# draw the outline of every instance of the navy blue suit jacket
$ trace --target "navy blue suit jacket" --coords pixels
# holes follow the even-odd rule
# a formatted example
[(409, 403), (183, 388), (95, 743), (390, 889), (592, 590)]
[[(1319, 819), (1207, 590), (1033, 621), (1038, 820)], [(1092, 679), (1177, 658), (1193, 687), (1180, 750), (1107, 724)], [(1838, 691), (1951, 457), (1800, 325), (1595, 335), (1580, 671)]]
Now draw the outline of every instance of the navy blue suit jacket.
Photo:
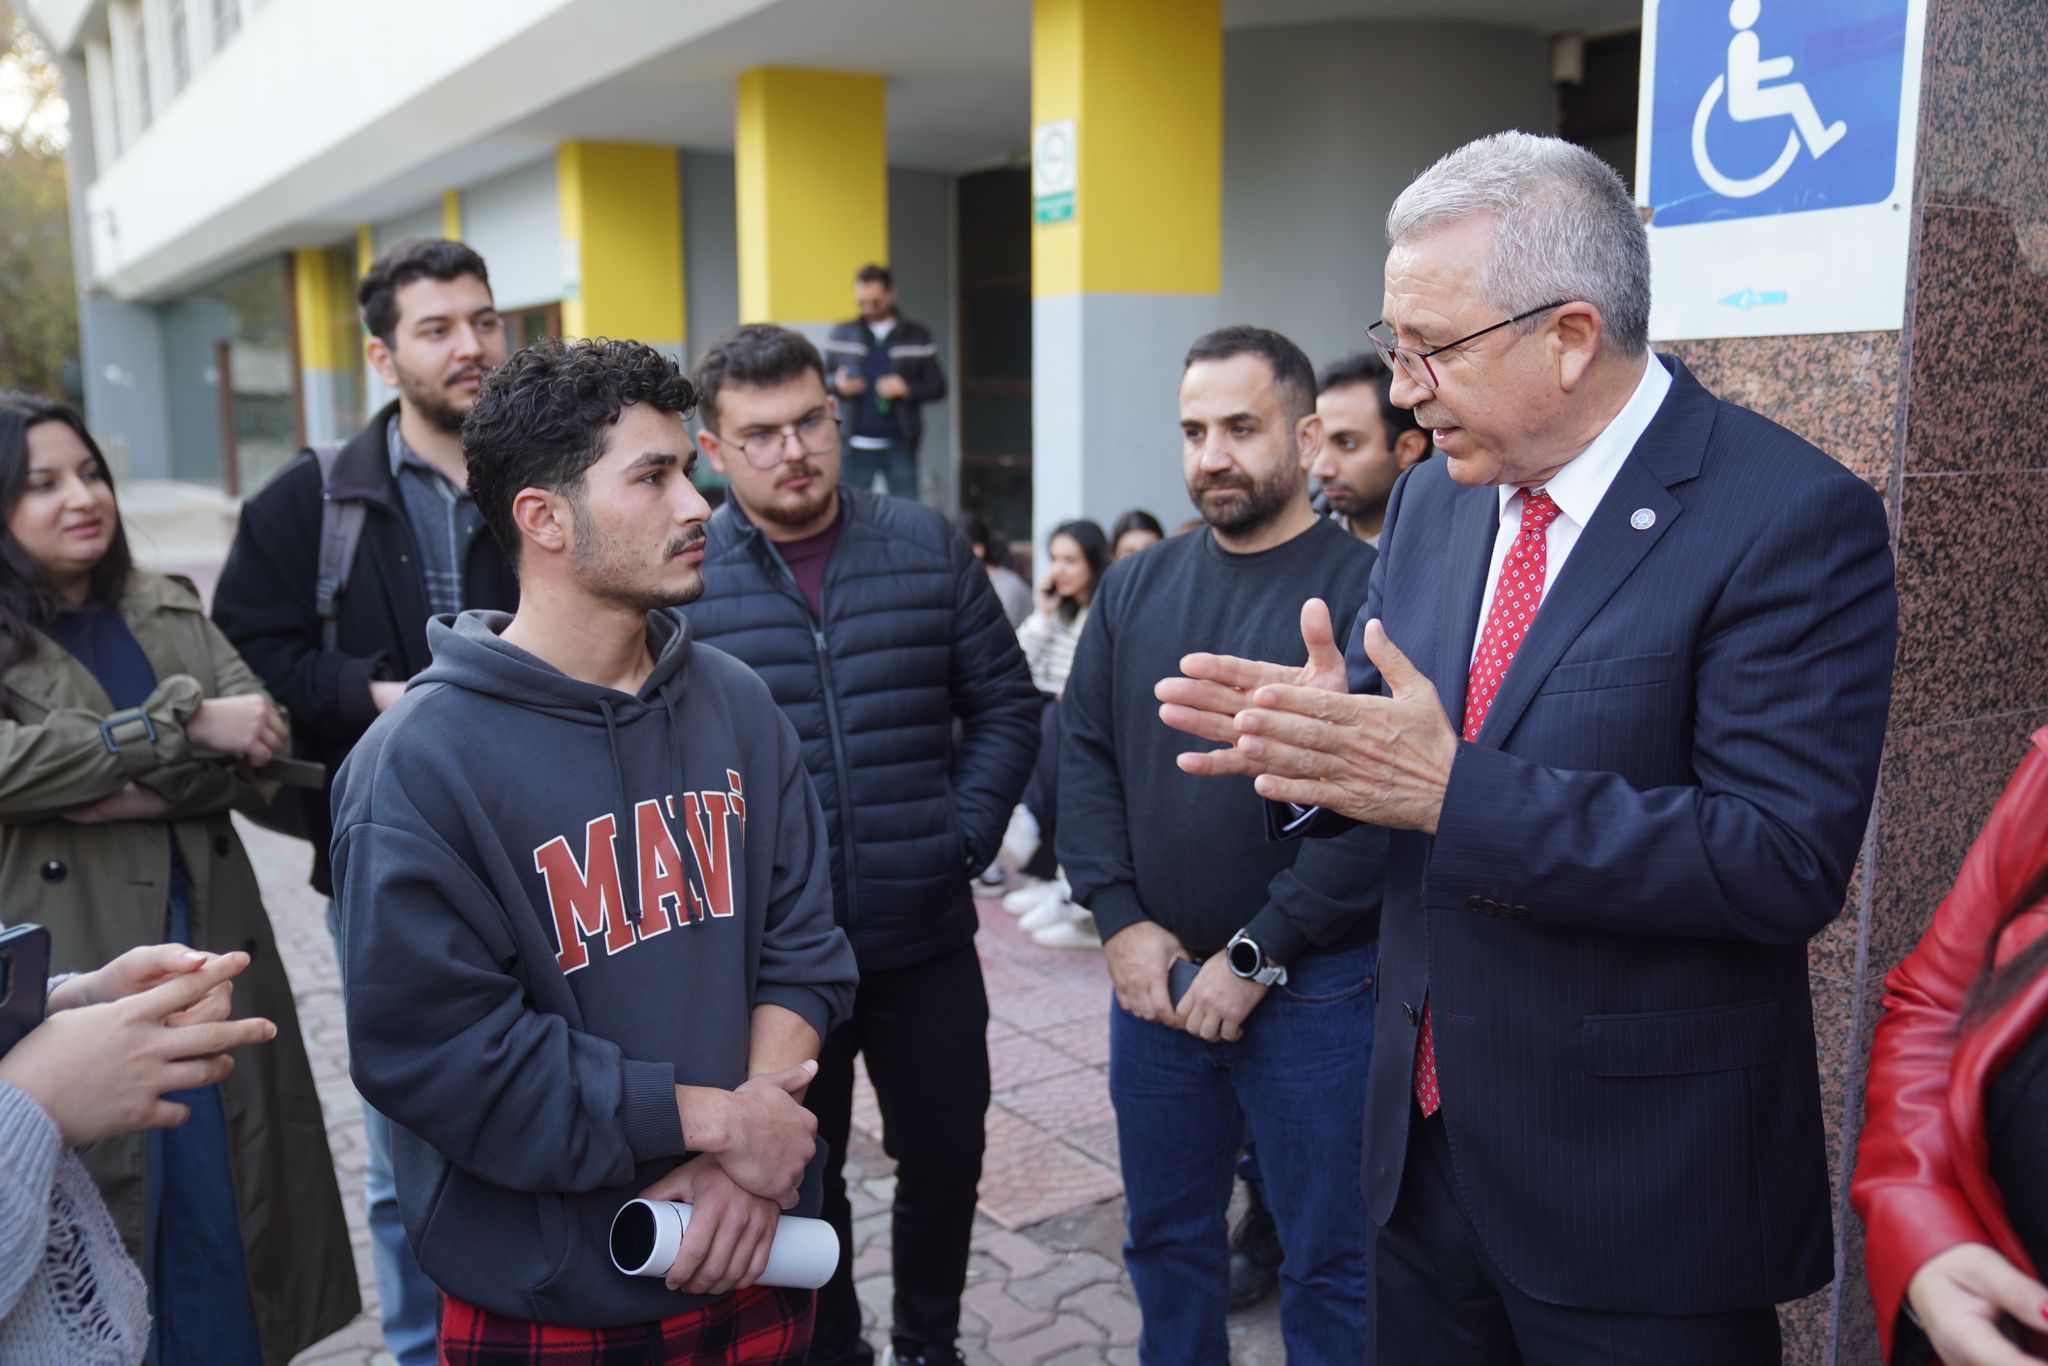
[[(1395, 831), (1385, 883), (1381, 971), (1367, 1106), (1366, 1195), (1376, 1222), (1388, 1220), (1401, 1187), (1418, 1016), (1431, 1000), (1444, 1116), (1462, 1197), (1488, 1254), (1513, 1284), (1542, 1301), (1614, 1310), (1696, 1314), (1791, 1300), (1832, 1278), (1830, 1205), (1805, 944), (1839, 913), (1873, 796), (1888, 709), (1897, 625), (1893, 564), (1882, 497), (1816, 448), (1758, 415), (1718, 400), (1669, 357), (1674, 385), (1554, 581), (1475, 742), (1460, 744), (1435, 836)], [(1367, 603), (1349, 637), (1352, 690), (1383, 691), (1358, 635), (1374, 615), (1437, 689), (1454, 728), (1461, 726), (1469, 662), (1499, 511), (1494, 487), (1461, 488), (1436, 459), (1406, 474), (1391, 500)]]

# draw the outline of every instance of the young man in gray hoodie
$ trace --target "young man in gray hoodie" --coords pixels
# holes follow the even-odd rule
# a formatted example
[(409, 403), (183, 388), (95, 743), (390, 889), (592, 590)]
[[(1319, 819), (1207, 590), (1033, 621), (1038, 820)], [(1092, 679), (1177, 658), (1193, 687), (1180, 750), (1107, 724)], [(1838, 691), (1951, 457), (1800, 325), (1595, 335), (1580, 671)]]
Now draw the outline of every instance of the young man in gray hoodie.
[[(823, 1036), (848, 1015), (856, 976), (851, 951), (832, 918), (826, 830), (792, 731), (756, 675), (720, 651), (696, 645), (676, 608), (699, 595), (707, 504), (689, 481), (696, 459), (684, 424), (696, 396), (672, 362), (639, 343), (605, 341), (529, 347), (487, 378), (463, 433), (471, 487), (487, 524), (519, 566), (518, 614), (471, 612), (430, 625), (433, 662), (354, 750), (336, 782), (333, 864), (343, 932), (353, 1078), (367, 1100), (392, 1118), (399, 1204), (422, 1269), (445, 1293), (441, 1351), (451, 1364), (594, 1359), (616, 1349), (696, 1363), (800, 1363), (809, 1345), (811, 1294), (756, 1287), (780, 1210), (816, 1213), (820, 1164), (814, 1121), (800, 1103)], [(627, 1278), (609, 1263), (607, 1228), (621, 1204), (643, 1193), (693, 1204), (688, 1234), (666, 1280)]]

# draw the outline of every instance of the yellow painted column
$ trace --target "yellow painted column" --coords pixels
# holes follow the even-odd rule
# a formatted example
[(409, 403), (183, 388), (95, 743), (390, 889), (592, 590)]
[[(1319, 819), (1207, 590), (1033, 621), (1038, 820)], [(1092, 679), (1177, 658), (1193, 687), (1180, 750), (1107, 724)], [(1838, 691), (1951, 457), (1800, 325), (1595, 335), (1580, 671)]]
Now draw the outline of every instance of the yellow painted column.
[(358, 225), (356, 235), (356, 266), (358, 277), (367, 273), (375, 258), (374, 234), (372, 225), (365, 223)]
[(452, 241), (462, 241), (462, 203), (460, 191), (453, 189), (444, 191), (442, 202), (443, 237)]
[(293, 277), (298, 357), (307, 437), (314, 442), (344, 439), (362, 422), (362, 378), (361, 331), (354, 299), (357, 275), (353, 269), (360, 247), (315, 247), (294, 250)]
[(888, 262), (888, 209), (884, 79), (872, 75), (762, 66), (744, 72), (738, 80), (735, 142), (739, 314), (741, 321), (820, 326), (852, 315), (853, 276), (864, 264)]
[(1177, 457), (1176, 398), (1182, 356), (1195, 337), (1215, 326), (1221, 270), (1222, 0), (1034, 0), (1032, 37), (1034, 545), (1058, 522), (1079, 515), (1106, 521), (1129, 507), (1149, 507), (1171, 525), (1187, 505)]
[(557, 148), (557, 168), (562, 264), (562, 325), (565, 336), (640, 340), (683, 361), (686, 335), (679, 150), (671, 146), (570, 141)]

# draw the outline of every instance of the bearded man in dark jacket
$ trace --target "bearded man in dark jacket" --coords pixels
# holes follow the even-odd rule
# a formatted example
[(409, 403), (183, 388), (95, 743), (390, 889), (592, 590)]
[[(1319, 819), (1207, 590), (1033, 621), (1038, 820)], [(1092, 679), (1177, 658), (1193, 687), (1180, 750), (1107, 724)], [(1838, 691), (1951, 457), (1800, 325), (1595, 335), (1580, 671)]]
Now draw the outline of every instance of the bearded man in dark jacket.
[[(940, 513), (840, 484), (840, 427), (817, 348), (790, 330), (760, 325), (737, 328), (715, 341), (697, 365), (703, 454), (729, 481), (729, 500), (709, 522), (704, 595), (687, 610), (695, 638), (738, 657), (759, 672), (799, 736), (829, 831), (835, 915), (853, 942), (861, 976), (852, 1019), (826, 1038), (808, 1101), (831, 1148), (823, 1211), (851, 1249), (851, 1216), (842, 1169), (850, 1124), (854, 1054), (863, 1053), (884, 1114), (886, 1148), (898, 1162), (892, 1245), (895, 1292), (892, 1343), (898, 1363), (953, 1363), (990, 1090), (986, 994), (973, 943), (977, 922), (969, 881), (991, 858), (1036, 757), (1041, 702), (985, 571)], [(847, 1256), (820, 1296), (812, 1363), (870, 1362)]]

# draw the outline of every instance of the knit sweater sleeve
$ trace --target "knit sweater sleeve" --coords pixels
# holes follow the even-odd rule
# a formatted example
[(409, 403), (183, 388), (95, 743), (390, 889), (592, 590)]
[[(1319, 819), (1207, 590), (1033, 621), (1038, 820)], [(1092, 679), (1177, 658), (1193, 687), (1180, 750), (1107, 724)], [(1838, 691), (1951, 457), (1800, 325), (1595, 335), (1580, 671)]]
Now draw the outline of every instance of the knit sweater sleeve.
[(32, 1098), (12, 1085), (0, 1081), (0, 1149), (8, 1158), (0, 1167), (0, 1324), (16, 1311), (25, 1290), (41, 1268), (47, 1251), (54, 1178), (63, 1147), (57, 1126)]

